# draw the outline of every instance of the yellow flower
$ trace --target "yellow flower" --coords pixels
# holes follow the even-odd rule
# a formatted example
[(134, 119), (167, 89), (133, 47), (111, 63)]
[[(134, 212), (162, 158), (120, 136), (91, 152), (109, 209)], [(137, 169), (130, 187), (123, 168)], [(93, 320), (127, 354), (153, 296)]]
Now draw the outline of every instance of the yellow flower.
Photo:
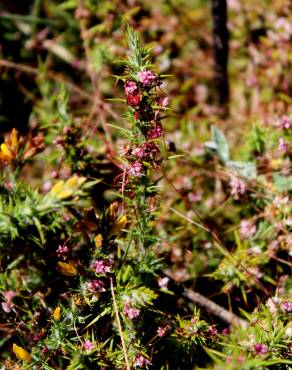
[(53, 313), (53, 316), (56, 321), (60, 321), (61, 317), (61, 309), (58, 305), (58, 307), (56, 307)]
[(31, 360), (31, 355), (23, 348), (14, 343), (13, 346), (13, 351), (18, 359), (22, 360), (27, 362)]
[(52, 188), (50, 192), (50, 194), (52, 194), (58, 199), (62, 200), (68, 198), (72, 196), (78, 191), (82, 184), (86, 181), (85, 177), (72, 176), (65, 182), (62, 180), (58, 181)]
[(127, 216), (121, 216), (115, 223), (112, 227), (109, 233), (108, 237), (110, 237), (114, 235), (117, 235), (120, 230), (124, 228), (127, 222)]
[(68, 190), (77, 191), (86, 180), (86, 178), (84, 177), (73, 176), (67, 180), (65, 184), (65, 185)]
[(11, 157), (12, 155), (12, 154), (8, 147), (6, 143), (2, 143), (1, 146), (1, 152), (2, 152), (4, 156)]
[(98, 248), (102, 246), (103, 238), (101, 234), (97, 234), (99, 235), (96, 235), (94, 239), (96, 248)]
[(112, 203), (111, 203), (108, 210), (109, 210), (109, 214), (112, 219), (114, 217), (116, 212), (117, 206), (116, 202)]
[(12, 150), (16, 153), (18, 152), (19, 146), (18, 132), (17, 131), (15, 128), (13, 128), (10, 135), (9, 136), (10, 145)]
[(72, 190), (68, 190), (66, 189), (62, 191), (58, 194), (58, 199), (62, 200), (70, 197), (73, 195), (73, 191)]
[(2, 143), (0, 147), (0, 160), (11, 163), (10, 162), (14, 159), (16, 159), (18, 153), (19, 147), (18, 133), (16, 129), (14, 127), (13, 129), (9, 135), (5, 138), (5, 143)]
[(74, 263), (72, 262), (67, 263), (63, 262), (58, 262), (57, 267), (60, 273), (66, 276), (76, 276), (78, 273), (78, 271)]
[(0, 160), (4, 161), (2, 162), (6, 162), (10, 163), (12, 161), (13, 157), (13, 155), (9, 149), (6, 143), (2, 143), (0, 147)]
[(57, 195), (59, 192), (63, 190), (64, 185), (64, 181), (62, 180), (61, 180), (57, 182), (52, 188), (50, 192)]
[(69, 189), (74, 189), (78, 187), (78, 182), (79, 178), (77, 176), (73, 176), (69, 178), (66, 182), (66, 187)]
[(127, 222), (127, 216), (123, 216), (117, 221), (116, 225), (119, 229), (119, 230), (125, 227), (125, 226)]
[(78, 306), (80, 306), (83, 302), (82, 297), (81, 299), (78, 295), (74, 295), (73, 298), (74, 303)]

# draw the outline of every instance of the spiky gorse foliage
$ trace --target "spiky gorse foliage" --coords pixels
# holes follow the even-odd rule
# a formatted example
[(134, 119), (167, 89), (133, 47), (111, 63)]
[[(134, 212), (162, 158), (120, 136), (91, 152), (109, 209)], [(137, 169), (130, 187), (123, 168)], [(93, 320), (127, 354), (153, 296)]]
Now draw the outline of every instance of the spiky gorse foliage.
[[(162, 169), (168, 153), (164, 146), (162, 121), (167, 109), (168, 98), (162, 90), (163, 76), (158, 75), (151, 64), (148, 51), (143, 47), (138, 34), (128, 27), (127, 36), (129, 54), (125, 72), (118, 80), (123, 82), (123, 88), (128, 109), (127, 119), (129, 127), (121, 130), (127, 140), (117, 167), (121, 170), (116, 179), (116, 200), (102, 210), (94, 208), (88, 193), (100, 180), (88, 180), (92, 173), (102, 176), (96, 154), (85, 139), (81, 121), (72, 119), (67, 107), (67, 95), (63, 89), (58, 97), (58, 115), (53, 123), (42, 126), (48, 143), (58, 150), (54, 163), (58, 168), (48, 189), (41, 191), (23, 184), (19, 176), (24, 165), (42, 147), (39, 140), (21, 140), (14, 129), (1, 146), (0, 160), (2, 177), (0, 219), (1, 265), (0, 284), (4, 339), (0, 342), (2, 358), (7, 361), (3, 368), (46, 369), (130, 369), (134, 368), (185, 369), (201, 368), (226, 369), (288, 369), (290, 365), (291, 328), (289, 322), (292, 308), (289, 296), (288, 278), (284, 269), (289, 262), (280, 266), (282, 277), (277, 294), (269, 300), (263, 281), (275, 286), (269, 261), (278, 258), (277, 253), (288, 255), (289, 232), (291, 228), (287, 191), (273, 188), (266, 190), (265, 197), (256, 198), (256, 209), (272, 217), (243, 219), (238, 231), (234, 232), (235, 247), (230, 251), (208, 225), (194, 221), (188, 217), (183, 218), (203, 232), (203, 242), (216, 246), (194, 256), (194, 264), (184, 276), (192, 276), (192, 267), (197, 275), (203, 270), (207, 258), (209, 282), (214, 278), (221, 282), (221, 290), (229, 296), (239, 289), (247, 305), (247, 294), (256, 289), (265, 294), (263, 298), (266, 306), (251, 302), (249, 313), (239, 309), (238, 314), (245, 317), (244, 326), (231, 327), (222, 331), (222, 323), (218, 323), (184, 299), (183, 290), (165, 275), (161, 249), (169, 242), (173, 248), (169, 255), (174, 262), (182, 258), (189, 258), (191, 251), (187, 250), (185, 255), (177, 253), (176, 244), (194, 243), (194, 253), (200, 246), (202, 234), (175, 220), (175, 227), (168, 212), (166, 226), (163, 230), (157, 221), (160, 208), (164, 206), (167, 194), (160, 192), (160, 181), (165, 175)], [(240, 214), (242, 199), (254, 193), (249, 189), (261, 189), (269, 178), (264, 176), (255, 184), (257, 167), (252, 158), (245, 158), (246, 162), (232, 160), (227, 140), (221, 131), (214, 127), (202, 167), (209, 166), (212, 159), (220, 167), (232, 204), (232, 213)], [(255, 130), (249, 144), (264, 156), (265, 137), (261, 130)], [(285, 132), (280, 135), (287, 141), (291, 127), (287, 116), (281, 124)], [(266, 251), (266, 246), (277, 239), (277, 248)], [(278, 174), (274, 185), (283, 186), (283, 176)], [(269, 228), (274, 221), (281, 221), (281, 229)], [(290, 155), (281, 145), (283, 160)], [(233, 242), (233, 238), (224, 235), (224, 242)], [(260, 269), (269, 270), (265, 277)]]
[(250, 323), (248, 327), (243, 328), (239, 327), (231, 332), (221, 336), (220, 344), (217, 350), (212, 350), (208, 349), (207, 351), (216, 364), (212, 366), (212, 369), (228, 369), (230, 370), (239, 368), (244, 370), (269, 369), (289, 369), (291, 364), (289, 358), (291, 354), (291, 307), (284, 301), (275, 297), (269, 299), (266, 306), (263, 305), (260, 310), (252, 314), (244, 313)]
[[(153, 249), (160, 239), (152, 229), (157, 203), (158, 181), (161, 175), (157, 175), (162, 157), (159, 142), (163, 132), (160, 115), (167, 105), (165, 94), (157, 94), (162, 79), (150, 69), (148, 53), (142, 47), (137, 33), (128, 28), (127, 38), (130, 48), (127, 72), (122, 78), (130, 112), (128, 118), (131, 126), (128, 132), (129, 143), (122, 158), (123, 172), (120, 176), (120, 191), (121, 201), (113, 203), (103, 212), (98, 212), (92, 207), (82, 209), (78, 203), (92, 184), (79, 174), (85, 169), (78, 165), (81, 145), (76, 147), (78, 133), (66, 110), (66, 98), (63, 91), (59, 105), (60, 131), (64, 138), (57, 137), (54, 142), (63, 152), (62, 164), (69, 164), (72, 175), (66, 179), (60, 179), (44, 194), (21, 185), (19, 178), (15, 176), (12, 192), (3, 187), (1, 219), (3, 247), (14, 251), (4, 259), (0, 282), (3, 293), (2, 304), (5, 320), (20, 319), (22, 325), (8, 327), (9, 346), (3, 343), (5, 357), (9, 358), (15, 355), (25, 368), (46, 369), (65, 368), (69, 369), (130, 368), (149, 368), (154, 361), (160, 361), (160, 354), (173, 346), (176, 341), (183, 342), (184, 353), (191, 355), (194, 344), (199, 345), (211, 339), (204, 320), (199, 321), (196, 341), (191, 337), (194, 321), (168, 317), (166, 312), (160, 311), (158, 301), (169, 295), (166, 277), (159, 278), (161, 263)], [(1, 150), (5, 156), (4, 171), (17, 158), (16, 133), (12, 132), (11, 140)], [(22, 258), (25, 250), (26, 259)]]

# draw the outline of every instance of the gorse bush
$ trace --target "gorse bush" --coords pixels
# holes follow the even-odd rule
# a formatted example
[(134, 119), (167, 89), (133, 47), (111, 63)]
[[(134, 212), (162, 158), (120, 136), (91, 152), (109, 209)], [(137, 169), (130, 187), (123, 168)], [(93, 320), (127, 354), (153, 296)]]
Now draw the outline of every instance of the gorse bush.
[[(210, 114), (210, 130), (198, 129), (198, 148), (191, 145), (197, 134), (187, 117), (179, 123), (166, 92), (166, 81), (172, 82), (176, 77), (160, 73), (160, 66), (152, 62), (150, 49), (144, 46), (138, 33), (128, 25), (125, 35), (128, 57), (116, 64), (106, 42), (94, 47), (92, 35), (100, 34), (104, 39), (108, 29), (119, 27), (115, 8), (108, 4), (100, 16), (99, 25), (90, 27), (94, 6), (90, 0), (77, 6), (73, 1), (62, 4), (62, 17), (74, 28), (79, 27), (86, 56), (85, 61), (76, 61), (64, 46), (46, 43), (46, 47), (85, 72), (92, 88), (92, 96), (80, 85), (65, 78), (56, 91), (50, 78), (46, 79), (46, 66), (40, 62), (37, 73), (38, 97), (33, 109), (29, 132), (21, 135), (14, 127), (0, 146), (0, 217), (1, 369), (241, 369), (291, 369), (292, 306), (291, 293), (291, 153), (292, 116), (283, 112), (268, 123), (257, 122), (249, 125), (243, 138), (238, 139), (219, 127), (207, 101), (198, 101), (203, 127), (206, 120), (203, 112)], [(102, 66), (108, 63), (117, 72), (110, 88), (97, 86), (106, 80)], [(173, 98), (175, 107), (189, 88), (187, 83)], [(81, 99), (89, 99), (93, 104), (85, 118)], [(131, 11), (139, 19), (140, 6)], [(32, 40), (42, 43), (45, 33)], [(78, 92), (82, 97), (72, 99), (71, 92)], [(56, 27), (62, 29), (62, 22), (56, 18)], [(69, 38), (68, 31), (64, 31), (63, 38)], [(104, 102), (102, 92), (110, 99)], [(75, 8), (75, 20), (70, 13)], [(107, 115), (114, 119), (108, 124)], [(237, 140), (243, 145), (230, 144)], [(287, 45), (283, 39), (285, 54)]]

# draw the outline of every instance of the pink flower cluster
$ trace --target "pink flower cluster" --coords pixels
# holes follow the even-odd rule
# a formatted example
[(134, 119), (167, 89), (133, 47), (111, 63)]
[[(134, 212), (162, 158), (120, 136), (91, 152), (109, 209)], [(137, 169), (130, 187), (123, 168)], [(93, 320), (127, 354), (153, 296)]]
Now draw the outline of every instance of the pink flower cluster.
[(210, 325), (212, 326), (209, 326), (208, 330), (211, 335), (214, 336), (218, 334), (218, 331), (214, 325)]
[(144, 85), (148, 86), (155, 82), (156, 78), (156, 77), (153, 72), (149, 70), (145, 70), (138, 73), (138, 78), (140, 82)]
[(138, 87), (136, 83), (137, 82), (131, 81), (133, 80), (129, 80), (125, 82), (124, 88), (126, 95), (132, 94), (138, 91)]
[(105, 284), (102, 280), (98, 279), (93, 279), (88, 285), (88, 289), (92, 292), (104, 292), (105, 290)]
[(16, 295), (17, 294), (13, 291), (11, 290), (4, 292), (4, 299), (5, 301), (1, 303), (2, 309), (7, 313), (11, 312), (14, 306), (14, 302), (13, 304), (12, 300)]
[(130, 297), (126, 297), (125, 303), (124, 306), (124, 312), (125, 316), (132, 320), (136, 318), (140, 315), (141, 310), (132, 306), (132, 303)]
[(170, 280), (168, 277), (160, 277), (157, 282), (159, 287), (162, 289), (168, 289), (168, 284)]
[(252, 237), (256, 232), (256, 227), (251, 221), (247, 220), (242, 220), (240, 224), (240, 230), (239, 230), (242, 237), (247, 239)]
[(161, 124), (157, 123), (154, 123), (149, 131), (148, 130), (147, 137), (150, 139), (156, 139), (161, 137), (162, 135), (163, 137), (164, 131), (162, 127)]
[(289, 145), (282, 136), (280, 139), (279, 137), (279, 142), (278, 147), (279, 151), (286, 153), (289, 151)]
[(130, 306), (129, 303), (126, 303), (124, 307), (124, 312), (125, 316), (126, 316), (131, 320), (135, 319), (136, 318), (140, 315), (141, 310)]
[(132, 150), (132, 154), (138, 158), (141, 159), (145, 159), (150, 157), (153, 158), (157, 155), (160, 151), (159, 147), (154, 143), (145, 143), (143, 146), (137, 147), (136, 148)]
[(231, 195), (233, 195), (235, 200), (238, 200), (242, 194), (243, 195), (246, 191), (246, 186), (244, 182), (240, 180), (236, 177), (232, 176), (230, 182), (231, 191)]
[(127, 97), (127, 101), (128, 105), (132, 106), (133, 107), (139, 107), (140, 103), (141, 103), (141, 99), (139, 93), (134, 93), (136, 94), (128, 94)]
[(140, 354), (136, 356), (135, 360), (134, 367), (139, 367), (143, 368), (149, 365), (150, 365), (150, 361), (144, 356)]
[(281, 305), (281, 309), (285, 312), (287, 313), (291, 313), (292, 311), (292, 302), (290, 302), (286, 301), (288, 302), (283, 302)]
[(283, 116), (279, 119), (278, 124), (279, 127), (285, 130), (287, 130), (291, 128), (292, 126), (292, 115), (288, 116)]
[(164, 326), (159, 326), (157, 329), (157, 336), (161, 338), (165, 336), (166, 334), (170, 329), (170, 325), (166, 325)]
[(68, 246), (65, 245), (61, 246), (63, 245), (59, 245), (57, 250), (56, 251), (58, 257), (60, 258), (67, 255), (69, 251), (69, 250)]
[(96, 273), (99, 274), (106, 274), (111, 272), (112, 262), (108, 260), (96, 260), (93, 264), (93, 268), (94, 268)]
[(91, 351), (94, 347), (94, 344), (88, 340), (87, 339), (84, 343), (83, 347), (86, 352), (87, 352)]
[(258, 343), (254, 345), (254, 350), (256, 354), (262, 355), (267, 353), (268, 352), (268, 348), (267, 345), (259, 343)]
[(128, 169), (128, 173), (130, 176), (137, 177), (141, 177), (143, 174), (143, 167), (141, 162), (137, 161), (136, 161), (130, 165)]
[[(140, 128), (144, 142), (143, 144), (128, 150), (126, 154), (130, 163), (127, 166), (125, 170), (128, 177), (134, 177), (139, 178), (146, 174), (146, 168), (157, 167), (158, 160), (155, 158), (160, 151), (159, 147), (152, 141), (159, 138), (164, 134), (164, 132), (158, 118), (160, 111), (168, 105), (168, 98), (165, 96), (159, 97), (157, 93), (153, 93), (153, 97), (148, 96), (148, 92), (160, 83), (160, 79), (150, 70), (145, 69), (138, 72), (134, 78), (125, 81), (124, 89), (127, 99), (127, 103), (131, 108), (135, 121), (142, 121), (136, 125)], [(156, 101), (157, 105), (153, 105)]]
[(237, 363), (239, 364), (243, 363), (245, 359), (244, 356), (240, 355), (235, 358), (233, 357), (234, 356), (228, 355), (226, 357), (226, 363), (238, 362)]

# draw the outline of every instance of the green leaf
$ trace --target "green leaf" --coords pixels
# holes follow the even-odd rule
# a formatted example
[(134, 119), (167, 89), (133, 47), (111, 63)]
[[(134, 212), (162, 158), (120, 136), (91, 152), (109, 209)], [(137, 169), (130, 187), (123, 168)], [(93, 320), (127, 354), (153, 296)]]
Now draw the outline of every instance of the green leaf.
[(217, 146), (216, 142), (212, 141), (208, 141), (204, 143), (205, 147), (211, 151), (212, 152), (217, 153), (218, 151), (218, 144)]
[(227, 141), (224, 135), (221, 130), (214, 126), (211, 127), (212, 136), (212, 140), (210, 141), (205, 142), (205, 147), (210, 151), (213, 153), (218, 155), (222, 162), (226, 162), (229, 161), (229, 146)]
[(64, 125), (68, 125), (70, 123), (67, 109), (68, 99), (68, 94), (64, 85), (65, 84), (61, 84), (61, 86), (59, 92), (57, 96), (57, 103), (59, 116), (61, 120)]
[(248, 179), (255, 179), (257, 176), (257, 171), (256, 164), (252, 162), (231, 161), (230, 161), (227, 161), (226, 165), (227, 167), (228, 168), (236, 172), (240, 175)]
[(220, 158), (223, 162), (225, 162), (229, 160), (229, 146), (224, 134), (223, 133), (221, 130), (214, 126), (211, 127), (212, 135), (212, 141), (216, 143), (217, 147), (218, 154)]
[(106, 315), (107, 315), (111, 314), (112, 310), (112, 308), (110, 307), (106, 307), (103, 311), (92, 320), (84, 329), (86, 329), (94, 324), (101, 318)]
[(37, 217), (33, 217), (33, 220), (36, 227), (38, 231), (40, 238), (42, 244), (45, 244), (45, 237), (43, 232), (42, 225), (38, 218)]
[(278, 173), (273, 175), (273, 181), (275, 185), (277, 190), (281, 192), (287, 191), (291, 191), (292, 189), (292, 176), (284, 176)]

